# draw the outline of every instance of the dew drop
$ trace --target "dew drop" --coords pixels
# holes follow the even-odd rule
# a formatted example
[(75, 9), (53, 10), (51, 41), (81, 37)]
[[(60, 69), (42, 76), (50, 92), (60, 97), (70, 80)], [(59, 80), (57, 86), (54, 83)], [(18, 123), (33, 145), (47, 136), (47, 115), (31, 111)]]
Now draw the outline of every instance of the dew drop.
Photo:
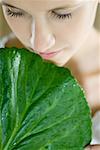
[(75, 85), (77, 84), (73, 84), (73, 87), (77, 86)]
[(15, 146), (16, 145), (16, 141), (13, 145)]
[(1, 119), (3, 122), (4, 118), (4, 117), (2, 117)]

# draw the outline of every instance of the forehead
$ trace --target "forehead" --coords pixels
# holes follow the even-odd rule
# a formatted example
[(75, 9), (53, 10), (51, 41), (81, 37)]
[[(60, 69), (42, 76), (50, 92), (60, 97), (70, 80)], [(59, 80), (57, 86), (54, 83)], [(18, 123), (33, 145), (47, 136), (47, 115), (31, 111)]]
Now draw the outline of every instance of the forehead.
[(19, 8), (23, 8), (27, 10), (32, 10), (34, 7), (35, 12), (37, 10), (42, 11), (46, 10), (50, 10), (54, 8), (63, 6), (66, 5), (64, 6), (69, 7), (80, 4), (85, 1), (88, 1), (86, 0), (0, 0), (1, 3), (2, 1), (17, 7)]

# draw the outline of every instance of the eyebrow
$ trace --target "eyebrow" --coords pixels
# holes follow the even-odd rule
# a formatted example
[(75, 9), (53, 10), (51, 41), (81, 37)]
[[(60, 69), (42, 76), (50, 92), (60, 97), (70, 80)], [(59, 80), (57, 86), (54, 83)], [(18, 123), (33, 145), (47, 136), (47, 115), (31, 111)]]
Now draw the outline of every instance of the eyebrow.
[[(77, 7), (81, 5), (82, 3), (83, 2), (78, 2), (78, 4), (74, 4), (74, 6), (70, 5), (72, 4), (65, 6), (59, 7), (51, 9), (52, 10), (56, 10), (63, 9), (77, 6)], [(22, 9), (14, 6), (3, 1), (1, 1), (0, 4), (6, 6), (13, 8), (18, 9), (21, 11), (25, 11), (24, 12), (26, 11)], [(70, 7), (68, 7), (68, 6), (69, 6)]]
[(0, 4), (6, 6), (17, 9), (24, 11), (23, 9), (16, 7), (3, 1), (2, 0)]

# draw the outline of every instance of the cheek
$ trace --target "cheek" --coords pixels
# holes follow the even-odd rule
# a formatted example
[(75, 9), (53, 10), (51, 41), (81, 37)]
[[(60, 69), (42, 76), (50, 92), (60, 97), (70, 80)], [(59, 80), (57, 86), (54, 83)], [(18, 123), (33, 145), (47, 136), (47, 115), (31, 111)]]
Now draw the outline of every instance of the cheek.
[(59, 37), (59, 41), (62, 41), (63, 45), (66, 45), (68, 42), (70, 45), (70, 47), (74, 48), (72, 49), (78, 48), (79, 48), (79, 47), (84, 41), (87, 37), (92, 26), (91, 13), (91, 8), (92, 8), (90, 3), (89, 2), (85, 2), (87, 3), (85, 4), (72, 13), (72, 19), (70, 19), (63, 23), (63, 21), (58, 25), (60, 30), (58, 30), (57, 37)]
[(30, 32), (31, 27), (29, 26), (30, 24), (28, 21), (23, 18), (17, 18), (19, 17), (15, 18), (8, 16), (4, 13), (5, 18), (9, 26), (19, 40), (24, 44), (24, 43), (28, 43), (28, 41), (31, 31)]
[(74, 18), (73, 17), (73, 22), (72, 24), (74, 25), (70, 25), (70, 32), (71, 30), (70, 35), (70, 39), (69, 39), (71, 42), (75, 47), (79, 47), (84, 41), (87, 37), (90, 32), (90, 31), (92, 27), (91, 11), (91, 6), (89, 2), (87, 2), (87, 4), (82, 7), (78, 10), (77, 11)]

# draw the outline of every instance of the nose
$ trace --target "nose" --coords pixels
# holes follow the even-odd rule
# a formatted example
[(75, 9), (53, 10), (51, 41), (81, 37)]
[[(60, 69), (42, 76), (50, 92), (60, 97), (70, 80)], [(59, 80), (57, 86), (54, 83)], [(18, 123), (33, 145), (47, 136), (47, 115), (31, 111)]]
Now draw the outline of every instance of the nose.
[(55, 44), (55, 36), (51, 33), (49, 28), (48, 28), (47, 24), (46, 24), (43, 22), (42, 21), (35, 23), (35, 21), (33, 21), (32, 24), (32, 28), (30, 42), (33, 49), (38, 52), (47, 52), (49, 48), (50, 50)]

